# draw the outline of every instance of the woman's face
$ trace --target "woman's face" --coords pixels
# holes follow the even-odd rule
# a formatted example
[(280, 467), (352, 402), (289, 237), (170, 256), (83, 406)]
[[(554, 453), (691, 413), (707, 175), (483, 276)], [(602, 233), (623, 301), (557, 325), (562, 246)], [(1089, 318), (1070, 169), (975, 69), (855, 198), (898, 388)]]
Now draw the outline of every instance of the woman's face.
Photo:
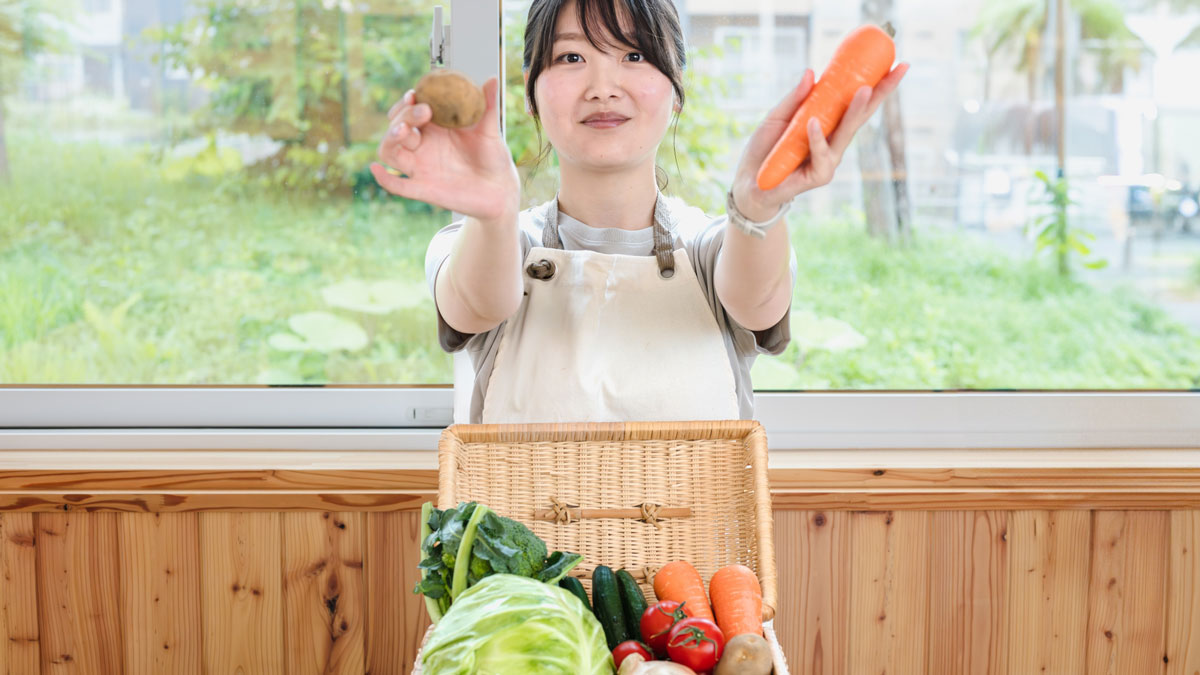
[[(619, 170), (653, 163), (656, 150), (668, 127), (674, 104), (674, 92), (669, 78), (642, 57), (640, 53), (608, 36), (606, 40), (599, 40), (606, 48), (599, 51), (587, 41), (579, 22), (576, 3), (565, 4), (558, 17), (550, 64), (537, 79), (534, 91), (543, 128), (563, 164), (571, 164), (597, 171)], [(622, 16), (622, 25), (626, 26), (627, 17)]]

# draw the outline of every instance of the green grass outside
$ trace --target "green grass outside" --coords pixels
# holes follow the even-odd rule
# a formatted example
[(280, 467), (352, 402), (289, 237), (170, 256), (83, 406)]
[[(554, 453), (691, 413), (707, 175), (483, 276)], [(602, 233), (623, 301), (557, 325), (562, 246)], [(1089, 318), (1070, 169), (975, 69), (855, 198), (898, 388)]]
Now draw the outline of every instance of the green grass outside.
[[(451, 380), (451, 359), (437, 347), (433, 307), (424, 282), (423, 261), (427, 242), (449, 216), (395, 200), (351, 201), (252, 191), (235, 176), (176, 179), (149, 153), (96, 145), (53, 143), (47, 139), (13, 134), (9, 141), (14, 182), (0, 189), (0, 383), (197, 384), (290, 383), (445, 383)], [(810, 223), (795, 213), (791, 231), (800, 264), (793, 307), (795, 341), (779, 359), (760, 359), (754, 371), (757, 388), (846, 389), (1047, 389), (1194, 388), (1200, 386), (1200, 337), (1127, 289), (1103, 290), (1058, 278), (1046, 265), (1011, 258), (965, 236), (919, 229), (915, 246), (895, 247), (868, 237), (861, 226), (844, 222)], [(271, 336), (293, 333), (289, 318), (317, 310), (353, 322), (367, 334), (367, 345), (359, 350), (285, 351), (272, 347)], [(379, 315), (331, 305), (321, 291), (350, 279), (404, 283), (404, 307)]]

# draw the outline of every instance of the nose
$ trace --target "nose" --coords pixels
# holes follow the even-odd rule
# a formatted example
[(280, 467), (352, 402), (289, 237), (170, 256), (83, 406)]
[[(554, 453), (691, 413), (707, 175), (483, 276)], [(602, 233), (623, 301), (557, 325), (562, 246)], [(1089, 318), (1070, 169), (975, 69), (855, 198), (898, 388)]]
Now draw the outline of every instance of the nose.
[(594, 59), (588, 69), (588, 85), (585, 91), (585, 98), (590, 101), (604, 101), (620, 97), (623, 91), (620, 65), (611, 58)]

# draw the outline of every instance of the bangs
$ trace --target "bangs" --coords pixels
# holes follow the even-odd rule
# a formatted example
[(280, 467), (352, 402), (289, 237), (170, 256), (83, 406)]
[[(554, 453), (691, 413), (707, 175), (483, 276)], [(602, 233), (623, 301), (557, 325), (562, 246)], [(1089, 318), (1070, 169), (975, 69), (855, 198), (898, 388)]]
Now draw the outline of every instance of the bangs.
[[(624, 46), (645, 53), (650, 46), (651, 42), (638, 27), (646, 25), (644, 21), (639, 21), (633, 14), (632, 8), (626, 3), (622, 3), (633, 27), (633, 33), (625, 33), (621, 26), (617, 2), (610, 0), (575, 0), (577, 11), (583, 32), (589, 43), (598, 50), (604, 51), (608, 48)], [(611, 43), (614, 38), (619, 44)]]
[[(585, 38), (595, 48), (602, 51), (623, 47), (640, 52), (647, 61), (669, 77), (679, 74), (684, 66), (684, 59), (682, 38), (672, 3), (650, 0), (560, 0), (543, 3), (535, 9), (531, 8), (530, 25), (544, 28), (531, 41), (527, 35), (523, 66), (526, 71), (536, 64), (539, 71), (550, 66), (554, 41), (553, 28), (563, 7), (570, 1), (575, 2), (577, 15)], [(621, 23), (622, 16), (626, 16), (632, 32), (626, 32)], [(670, 8), (669, 16), (664, 16), (664, 5)]]

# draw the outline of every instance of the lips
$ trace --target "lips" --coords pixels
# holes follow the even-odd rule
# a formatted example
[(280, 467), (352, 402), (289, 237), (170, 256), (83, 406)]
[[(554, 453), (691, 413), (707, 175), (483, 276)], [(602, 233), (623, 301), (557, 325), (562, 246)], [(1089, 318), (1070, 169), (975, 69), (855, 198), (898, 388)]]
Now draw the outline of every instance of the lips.
[(587, 125), (594, 128), (610, 128), (618, 126), (630, 118), (614, 113), (598, 113), (589, 116), (583, 120), (583, 124)]

